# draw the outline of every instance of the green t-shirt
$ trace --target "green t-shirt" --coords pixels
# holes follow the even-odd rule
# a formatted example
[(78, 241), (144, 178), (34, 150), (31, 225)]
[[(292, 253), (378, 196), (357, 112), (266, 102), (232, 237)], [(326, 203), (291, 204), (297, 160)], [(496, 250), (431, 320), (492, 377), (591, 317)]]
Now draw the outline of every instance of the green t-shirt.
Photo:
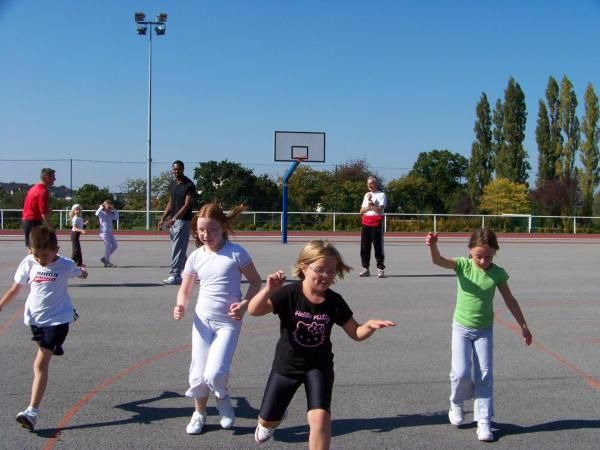
[(497, 285), (507, 282), (509, 277), (505, 270), (493, 263), (486, 271), (480, 269), (474, 264), (472, 259), (464, 257), (455, 258), (455, 271), (457, 275), (457, 301), (453, 319), (464, 327), (474, 329), (482, 329), (491, 325), (493, 321), (493, 299)]

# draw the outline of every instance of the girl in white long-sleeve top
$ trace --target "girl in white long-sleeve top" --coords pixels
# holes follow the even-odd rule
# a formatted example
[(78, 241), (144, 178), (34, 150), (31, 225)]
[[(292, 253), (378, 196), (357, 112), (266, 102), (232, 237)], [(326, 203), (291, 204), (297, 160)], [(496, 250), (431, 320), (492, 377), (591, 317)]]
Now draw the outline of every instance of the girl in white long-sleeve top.
[(116, 267), (116, 265), (112, 264), (110, 260), (111, 256), (116, 250), (119, 247), (113, 234), (113, 221), (119, 220), (119, 214), (110, 200), (105, 200), (98, 209), (95, 214), (99, 220), (100, 230), (99, 237), (103, 240), (105, 248), (105, 252), (101, 260), (105, 267)]

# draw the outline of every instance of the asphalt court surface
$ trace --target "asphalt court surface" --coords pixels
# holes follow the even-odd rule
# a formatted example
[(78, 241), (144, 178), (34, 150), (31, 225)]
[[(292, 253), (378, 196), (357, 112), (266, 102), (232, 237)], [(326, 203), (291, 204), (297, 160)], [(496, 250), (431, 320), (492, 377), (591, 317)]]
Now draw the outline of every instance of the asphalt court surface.
[[(489, 445), (477, 442), (474, 423), (456, 428), (447, 423), (451, 320), (455, 299), (454, 273), (432, 265), (422, 236), (386, 238), (386, 278), (359, 278), (360, 261), (357, 235), (328, 236), (355, 270), (333, 287), (347, 299), (359, 323), (373, 317), (394, 320), (398, 326), (380, 331), (364, 342), (353, 342), (336, 326), (333, 336), (336, 377), (332, 405), (333, 449), (428, 449), (479, 448), (484, 444), (497, 448), (542, 449), (599, 449), (600, 435), (600, 280), (600, 239), (531, 239), (500, 236), (500, 251), (494, 261), (509, 271), (511, 289), (519, 301), (533, 334), (534, 345), (525, 347), (499, 294), (495, 300), (495, 415), (493, 425), (497, 439)], [(253, 439), (256, 418), (278, 335), (276, 316), (246, 317), (232, 368), (230, 384), (237, 421), (231, 430), (220, 430), (214, 399), (209, 399), (208, 422), (202, 435), (188, 436), (184, 430), (193, 410), (191, 399), (185, 398), (191, 338), (191, 316), (177, 323), (170, 318), (178, 287), (161, 285), (168, 274), (170, 243), (165, 236), (148, 238), (117, 236), (120, 245), (112, 260), (119, 266), (111, 270), (101, 267), (102, 243), (92, 235), (82, 241), (84, 260), (90, 272), (88, 280), (73, 280), (69, 289), (81, 319), (71, 326), (63, 356), (51, 359), (49, 383), (34, 433), (18, 426), (14, 415), (28, 405), (35, 345), (30, 340), (30, 330), (21, 322), (26, 289), (0, 315), (0, 449), (117, 449), (258, 448)], [(279, 237), (238, 236), (233, 238), (249, 251), (263, 279), (276, 268), (288, 271), (308, 237), (291, 235), (289, 244), (281, 244)], [(289, 414), (270, 441), (259, 447), (267, 449), (299, 449), (307, 447), (305, 396), (301, 388), (290, 406)], [(1, 236), (0, 243), (0, 290), (8, 289), (18, 263), (26, 253), (21, 238)], [(439, 248), (444, 256), (465, 256), (467, 237), (442, 237)], [(70, 255), (70, 243), (61, 235), (60, 246)], [(467, 420), (472, 420), (472, 402), (466, 403)]]

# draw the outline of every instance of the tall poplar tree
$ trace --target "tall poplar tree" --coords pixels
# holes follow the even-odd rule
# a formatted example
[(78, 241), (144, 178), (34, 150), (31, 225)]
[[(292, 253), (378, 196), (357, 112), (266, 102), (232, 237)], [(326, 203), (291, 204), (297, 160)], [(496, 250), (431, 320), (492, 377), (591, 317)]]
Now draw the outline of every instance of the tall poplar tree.
[(527, 116), (525, 100), (525, 96), (518, 83), (510, 76), (505, 93), (503, 112), (503, 136), (505, 144), (496, 155), (494, 166), (496, 172), (496, 176), (505, 178), (513, 182), (526, 184), (530, 167), (527, 158), (527, 153), (523, 145)]
[(562, 147), (562, 151), (557, 162), (558, 173), (561, 180), (568, 181), (574, 178), (576, 155), (579, 149), (580, 139), (580, 126), (576, 111), (578, 103), (572, 83), (565, 75), (561, 80), (560, 97), (560, 119), (561, 129), (564, 135), (565, 140)]
[(492, 165), (495, 170), (495, 164), (496, 156), (503, 151), (502, 150), (505, 145), (503, 130), (504, 116), (504, 111), (503, 104), (501, 99), (497, 99), (494, 110), (492, 116), (493, 129), (492, 132), (492, 150), (493, 154)]
[(475, 140), (472, 144), (471, 155), (469, 166), (467, 170), (467, 185), (469, 196), (473, 205), (478, 204), (480, 196), (484, 187), (492, 180), (492, 161), (493, 157), (492, 138), (492, 123), (490, 106), (486, 94), (482, 93), (480, 100), (477, 105), (476, 110), (477, 119), (474, 126)]
[(580, 172), (581, 187), (583, 196), (583, 208), (582, 215), (591, 217), (593, 208), (594, 192), (600, 181), (600, 170), (599, 165), (600, 155), (599, 151), (600, 129), (598, 125), (600, 113), (599, 108), (598, 98), (591, 83), (589, 83), (584, 95), (585, 111), (582, 123), (582, 129), (584, 140), (581, 145), (581, 151), (580, 156), (583, 167)]
[(537, 124), (536, 129), (536, 140), (538, 148), (538, 167), (536, 183), (536, 188), (542, 188), (546, 182), (555, 178), (555, 150), (552, 144), (552, 139), (550, 127), (550, 120), (546, 106), (544, 102), (540, 99)]
[(555, 78), (550, 75), (545, 93), (548, 109), (550, 132), (550, 144), (552, 151), (548, 164), (554, 166), (554, 172), (552, 175), (551, 179), (559, 179), (559, 171), (557, 165), (557, 161), (562, 153), (563, 137), (561, 133), (561, 124), (560, 91), (559, 86)]

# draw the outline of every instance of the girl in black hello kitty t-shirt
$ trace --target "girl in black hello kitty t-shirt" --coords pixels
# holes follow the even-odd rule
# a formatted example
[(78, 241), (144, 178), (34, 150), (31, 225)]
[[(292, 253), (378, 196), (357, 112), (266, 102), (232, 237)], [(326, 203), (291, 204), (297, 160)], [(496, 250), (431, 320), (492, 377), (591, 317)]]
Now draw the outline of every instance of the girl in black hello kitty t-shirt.
[(352, 311), (342, 297), (330, 289), (337, 276), (341, 278), (352, 269), (343, 262), (338, 250), (327, 241), (315, 240), (310, 242), (302, 249), (292, 273), (301, 280), (284, 286), (285, 278), (284, 271), (278, 271), (268, 276), (266, 286), (250, 300), (248, 311), (251, 315), (258, 316), (274, 313), (281, 319), (280, 338), (277, 344), (274, 360), (261, 405), (255, 436), (256, 443), (263, 443), (269, 439), (283, 418), (286, 410), (297, 389), (304, 383), (307, 396), (307, 417), (310, 430), (309, 439), (309, 448), (329, 448), (331, 437), (331, 422), (330, 409), (334, 377), (332, 345), (330, 339), (331, 331), (334, 324), (340, 325), (352, 339), (359, 341), (367, 339), (378, 329), (396, 325), (392, 321), (371, 319), (361, 325), (354, 319)]

